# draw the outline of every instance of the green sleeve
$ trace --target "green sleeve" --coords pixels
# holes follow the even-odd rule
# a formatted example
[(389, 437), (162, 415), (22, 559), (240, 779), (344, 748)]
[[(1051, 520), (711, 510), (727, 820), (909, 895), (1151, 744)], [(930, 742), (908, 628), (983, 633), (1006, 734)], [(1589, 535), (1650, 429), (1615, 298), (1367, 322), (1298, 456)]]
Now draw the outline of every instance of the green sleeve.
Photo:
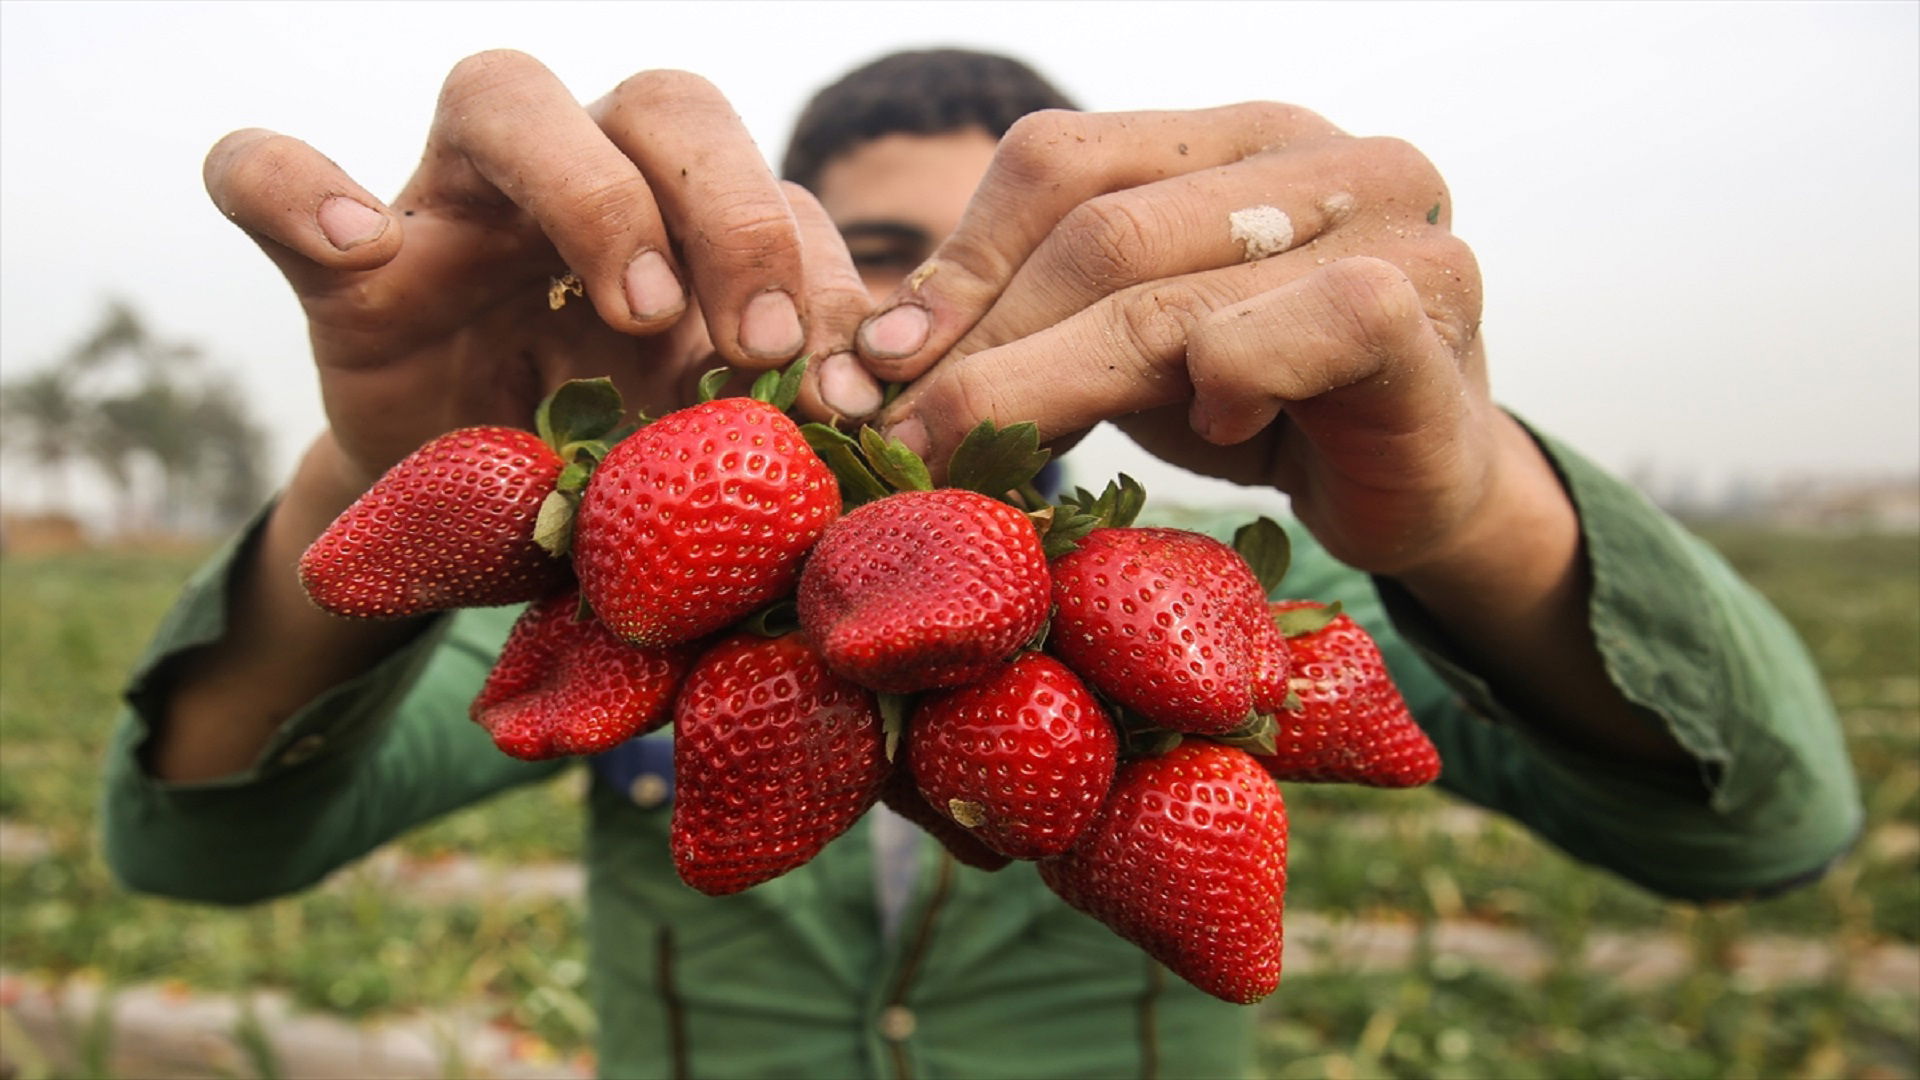
[(143, 768), (143, 749), (179, 660), (192, 649), (218, 641), (226, 631), (228, 586), (234, 569), (256, 542), (265, 515), (194, 575), (133, 673), (106, 760), (102, 815), (106, 858), (118, 877), (131, 888), (176, 897), (222, 903), (245, 903), (298, 890), (417, 824), (509, 787), (553, 775), (564, 762), (522, 763), (499, 752), (467, 715), (467, 706), (483, 681), (517, 613), (513, 608), (467, 611), (434, 619), (414, 640), (365, 673), (335, 687), (297, 711), (275, 733), (251, 767), (233, 775), (198, 783), (162, 783)]
[(1624, 766), (1554, 742), (1552, 718), (1521, 716), (1494, 694), (1404, 591), (1385, 580), (1375, 582), (1379, 605), (1392, 627), (1381, 626), (1383, 653), (1443, 756), (1442, 786), (1518, 820), (1579, 859), (1603, 866), (1659, 894), (1685, 899), (1721, 899), (1767, 894), (1811, 879), (1851, 846), (1863, 822), (1863, 806), (1835, 712), (1809, 655), (1780, 615), (1708, 547), (1630, 488), (1555, 440), (1537, 436), (1578, 508), (1593, 582), (1590, 620), (1607, 671), (1616, 687), (1649, 721), (1669, 731), (1698, 764), (1698, 780)]

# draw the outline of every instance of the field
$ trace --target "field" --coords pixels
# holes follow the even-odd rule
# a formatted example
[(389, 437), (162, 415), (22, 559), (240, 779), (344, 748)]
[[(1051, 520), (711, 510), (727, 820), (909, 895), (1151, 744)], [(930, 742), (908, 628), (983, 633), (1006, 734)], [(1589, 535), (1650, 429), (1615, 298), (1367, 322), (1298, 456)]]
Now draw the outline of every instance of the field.
[[(1288, 976), (1264, 1009), (1263, 1066), (1270, 1077), (1920, 1076), (1920, 986), (1909, 981), (1920, 932), (1920, 544), (1911, 536), (1826, 536), (1720, 529), (1709, 537), (1782, 608), (1812, 646), (1844, 719), (1871, 817), (1860, 847), (1818, 885), (1770, 901), (1705, 909), (1665, 903), (1603, 874), (1582, 869), (1514, 827), (1434, 794), (1295, 787)], [(474, 1018), (524, 1075), (588, 1069), (593, 1021), (582, 995), (581, 915), (568, 890), (400, 889), (394, 873), (427, 874), (478, 858), (480, 867), (561, 866), (578, 856), (578, 777), (519, 792), (418, 831), (391, 853), (307, 895), (236, 913), (131, 896), (117, 890), (95, 851), (96, 774), (120, 681), (193, 559), (97, 553), (0, 564), (0, 1052), (17, 1076), (101, 1075), (132, 1070), (114, 1002), (144, 995), (186, 1010), (211, 1000), (237, 1004), (224, 1045), (207, 1051), (204, 1075), (285, 1075), (272, 1009), (370, 1022), (453, 1015)], [(57, 1039), (25, 1031), (21, 1002), (34, 993), (64, 1002)], [(436, 1050), (445, 1073), (467, 1073), (473, 1047), (448, 1038)]]

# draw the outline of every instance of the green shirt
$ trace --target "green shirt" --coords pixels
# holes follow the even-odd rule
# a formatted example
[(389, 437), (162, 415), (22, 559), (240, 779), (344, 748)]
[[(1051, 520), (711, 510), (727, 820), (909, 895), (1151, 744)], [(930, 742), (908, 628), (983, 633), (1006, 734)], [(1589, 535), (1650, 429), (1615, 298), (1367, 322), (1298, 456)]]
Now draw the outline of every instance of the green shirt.
[[(867, 821), (801, 869), (738, 895), (711, 899), (679, 883), (668, 850), (669, 807), (644, 808), (598, 780), (589, 794), (589, 939), (602, 1071), (611, 1076), (838, 1077), (1136, 1076), (1154, 1069), (1190, 1077), (1252, 1074), (1252, 1011), (1202, 995), (1045, 890), (1029, 863), (989, 875), (958, 865), (934, 843), (918, 845), (919, 878), (896, 935), (881, 933)], [(1691, 784), (1589, 758), (1534, 734), (1552, 727), (1511, 713), (1396, 588), (1336, 563), (1299, 528), (1286, 594), (1339, 601), (1376, 636), (1397, 682), (1444, 758), (1443, 787), (1522, 822), (1568, 852), (1663, 894), (1691, 899), (1746, 896), (1811, 877), (1846, 848), (1860, 827), (1862, 808), (1832, 708), (1808, 657), (1781, 619), (1705, 546), (1627, 488), (1562, 446), (1543, 440), (1579, 510), (1593, 577), (1592, 626), (1614, 684), (1698, 759), (1703, 783)], [(517, 612), (502, 608), (443, 616), (408, 647), (309, 704), (284, 724), (248, 771), (205, 784), (163, 784), (142, 771), (140, 750), (177, 657), (223, 635), (228, 572), (257, 531), (250, 530), (194, 577), (133, 676), (105, 775), (105, 850), (129, 887), (217, 903), (248, 903), (302, 888), (413, 826), (509, 787), (549, 777), (567, 763), (526, 764), (501, 755), (465, 714)]]

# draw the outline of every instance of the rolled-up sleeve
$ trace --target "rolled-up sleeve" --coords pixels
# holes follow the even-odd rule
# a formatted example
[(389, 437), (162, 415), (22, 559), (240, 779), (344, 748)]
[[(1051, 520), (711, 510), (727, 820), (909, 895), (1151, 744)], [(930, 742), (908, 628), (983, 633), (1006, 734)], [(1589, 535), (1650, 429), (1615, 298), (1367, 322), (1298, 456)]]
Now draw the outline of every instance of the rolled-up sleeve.
[(1664, 896), (1719, 900), (1771, 893), (1816, 877), (1855, 841), (1865, 814), (1833, 704), (1805, 648), (1779, 614), (1710, 548), (1632, 489), (1560, 443), (1536, 434), (1578, 509), (1591, 573), (1590, 623), (1608, 675), (1624, 698), (1673, 737), (1698, 763), (1698, 780), (1647, 771), (1580, 751), (1552, 740), (1553, 718), (1520, 715), (1477, 675), (1413, 601), (1390, 581), (1375, 582), (1390, 626), (1389, 663), (1417, 698), (1416, 710), (1443, 753), (1443, 786), (1515, 818), (1578, 858), (1603, 866)]
[(502, 755), (466, 713), (517, 613), (513, 608), (465, 611), (432, 619), (417, 636), (371, 669), (319, 695), (282, 723), (250, 767), (228, 776), (191, 784), (160, 781), (144, 768), (143, 755), (180, 660), (194, 650), (219, 641), (227, 632), (229, 585), (234, 571), (257, 540), (265, 513), (203, 566), (189, 581), (129, 679), (105, 763), (102, 816), (106, 858), (118, 877), (132, 889), (216, 903), (245, 903), (300, 889), (409, 828), (509, 787), (554, 775), (564, 762), (526, 763)]

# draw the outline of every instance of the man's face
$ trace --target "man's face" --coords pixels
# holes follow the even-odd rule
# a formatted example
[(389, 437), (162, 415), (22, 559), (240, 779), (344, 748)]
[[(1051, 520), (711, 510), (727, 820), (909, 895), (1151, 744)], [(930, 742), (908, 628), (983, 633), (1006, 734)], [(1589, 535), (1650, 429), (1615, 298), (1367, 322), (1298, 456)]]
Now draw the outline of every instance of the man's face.
[(823, 206), (841, 232), (866, 285), (876, 300), (887, 295), (955, 229), (969, 200), (992, 159), (997, 141), (983, 130), (973, 128), (937, 135), (892, 134), (863, 143), (827, 162), (820, 175), (817, 194)]

